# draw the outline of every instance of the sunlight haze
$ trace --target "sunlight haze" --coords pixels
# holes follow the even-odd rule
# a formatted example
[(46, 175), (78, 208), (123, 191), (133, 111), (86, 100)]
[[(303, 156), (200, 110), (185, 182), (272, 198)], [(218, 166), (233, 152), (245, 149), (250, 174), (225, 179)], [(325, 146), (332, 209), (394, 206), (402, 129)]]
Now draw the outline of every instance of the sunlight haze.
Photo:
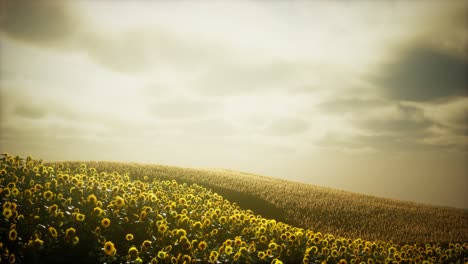
[(223, 168), (281, 178), (378, 196), (437, 205), (468, 208), (468, 84), (465, 74), (468, 69), (468, 3), (464, 1), (195, 1), (18, 1), (0, 0), (0, 151), (16, 155), (29, 155), (46, 160), (100, 160), (150, 163), (200, 168)]

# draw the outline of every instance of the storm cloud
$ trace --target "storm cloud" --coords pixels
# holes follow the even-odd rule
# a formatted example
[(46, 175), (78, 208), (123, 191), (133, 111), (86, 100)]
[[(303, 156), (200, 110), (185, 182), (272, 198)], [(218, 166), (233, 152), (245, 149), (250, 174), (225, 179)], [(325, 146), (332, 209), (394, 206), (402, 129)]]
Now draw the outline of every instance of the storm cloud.
[(50, 44), (63, 41), (69, 38), (75, 33), (77, 24), (70, 9), (67, 1), (59, 1), (45, 0), (41, 1), (27, 0), (6, 0), (1, 3), (2, 10), (1, 12), (0, 29), (3, 33), (12, 38), (18, 40), (42, 45), (46, 44)]
[(459, 96), (468, 96), (468, 74), (468, 62), (462, 58), (447, 53), (442, 50), (424, 46), (414, 46), (399, 55), (397, 60), (382, 67), (380, 76), (376, 78), (376, 85), (381, 86), (384, 90), (384, 94), (390, 98), (395, 100), (416, 101), (428, 101)]

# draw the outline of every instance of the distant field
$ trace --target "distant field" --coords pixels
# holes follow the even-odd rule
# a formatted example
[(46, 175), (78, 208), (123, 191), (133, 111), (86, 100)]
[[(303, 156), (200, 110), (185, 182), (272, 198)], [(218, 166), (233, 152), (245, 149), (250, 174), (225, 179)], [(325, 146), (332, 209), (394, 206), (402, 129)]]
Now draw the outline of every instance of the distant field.
[[(5, 155), (0, 159), (0, 263), (174, 263), (270, 263), (274, 264), (321, 263), (468, 263), (468, 244), (466, 238), (466, 211), (436, 208), (363, 196), (242, 173), (220, 170), (194, 170), (162, 166), (101, 162), (66, 162), (45, 164), (40, 160)], [(363, 235), (373, 235), (369, 228), (380, 228), (378, 236), (385, 237), (411, 238), (401, 230), (383, 230), (387, 223), (391, 228), (404, 226), (418, 239), (430, 238), (434, 242), (416, 243), (396, 243), (383, 239), (367, 239)], [(302, 227), (291, 223), (295, 221), (305, 226), (319, 218), (317, 226)], [(431, 212), (433, 217), (446, 217), (437, 220), (423, 220), (416, 217), (430, 217)], [(423, 227), (434, 235), (416, 232)], [(395, 219), (396, 223), (383, 219), (382, 215)], [(381, 214), (370, 215), (380, 207)], [(348, 213), (352, 217), (336, 220)], [(384, 222), (376, 227), (368, 223)], [(406, 223), (412, 223), (419, 228), (412, 228)]]
[[(102, 170), (113, 170), (123, 173), (128, 171), (133, 178), (140, 178), (145, 175), (162, 180), (168, 180), (175, 179), (180, 182), (193, 183), (199, 184), (218, 193), (229, 200), (235, 202), (245, 209), (252, 209), (255, 213), (293, 225), (339, 236), (372, 240), (384, 240), (399, 243), (437, 243), (464, 242), (468, 241), (468, 210), (432, 206), (376, 197), (294, 182), (246, 173), (219, 169), (191, 169), (167, 166), (106, 162), (88, 162), (87, 165)], [(75, 167), (80, 166), (81, 162), (69, 162), (67, 166)]]

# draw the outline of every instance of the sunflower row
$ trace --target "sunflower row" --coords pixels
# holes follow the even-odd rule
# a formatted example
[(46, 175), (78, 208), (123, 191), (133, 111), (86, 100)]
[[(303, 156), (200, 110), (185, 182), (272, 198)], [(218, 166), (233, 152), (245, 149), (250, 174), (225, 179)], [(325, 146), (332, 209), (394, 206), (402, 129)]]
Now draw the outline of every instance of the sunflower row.
[(89, 167), (85, 163), (75, 168), (61, 164), (47, 165), (30, 157), (23, 159), (5, 154), (1, 159), (0, 172), (0, 200), (2, 211), (0, 219), (0, 263), (27, 263), (37, 259), (44, 260), (78, 257), (84, 262), (95, 263), (223, 263), (323, 263), (437, 263), (444, 262), (463, 263), (468, 257), (468, 244), (424, 244), (400, 245), (384, 241), (370, 241), (340, 237), (293, 226), (271, 219), (264, 218), (250, 210), (244, 210), (215, 193), (197, 184), (181, 184), (174, 180), (161, 180), (151, 174), (136, 178), (127, 172), (114, 168), (104, 171)]

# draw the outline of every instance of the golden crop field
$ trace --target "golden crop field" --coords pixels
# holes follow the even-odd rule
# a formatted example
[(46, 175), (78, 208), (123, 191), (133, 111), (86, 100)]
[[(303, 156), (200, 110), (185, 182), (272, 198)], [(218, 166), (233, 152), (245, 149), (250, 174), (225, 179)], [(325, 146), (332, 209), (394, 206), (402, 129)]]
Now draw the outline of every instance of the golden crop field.
[[(271, 218), (300, 227), (344, 237), (371, 240), (383, 240), (411, 244), (463, 242), (468, 241), (468, 210), (432, 206), (370, 196), (268, 177), (234, 171), (217, 169), (191, 169), (157, 165), (107, 162), (87, 162), (86, 164), (99, 170), (107, 170), (128, 173), (134, 178), (140, 178), (146, 175), (162, 180), (170, 180), (175, 179), (179, 182), (190, 184), (195, 183), (216, 192), (231, 201), (235, 202), (243, 208), (250, 209), (264, 217)], [(82, 162), (70, 162), (65, 165), (75, 168), (79, 167)]]
[[(286, 221), (312, 207), (300, 206), (308, 203), (312, 196), (306, 196), (309, 186), (258, 176), (221, 170), (191, 170), (162, 166), (97, 162), (78, 163), (70, 162), (45, 164), (30, 157), (24, 159), (3, 154), (0, 164), (0, 201), (2, 212), (0, 219), (0, 263), (61, 263), (69, 261), (80, 263), (466, 263), (468, 259), (468, 245), (465, 233), (447, 234), (445, 238), (454, 237), (453, 241), (401, 244), (382, 239), (357, 238), (354, 230), (349, 237), (321, 231), (314, 227), (301, 227), (271, 217), (265, 218), (248, 208), (249, 202), (246, 198), (235, 203), (219, 194), (229, 194), (233, 189), (232, 200), (245, 193), (254, 207), (265, 205), (268, 200), (273, 213), (284, 212)], [(415, 206), (416, 214), (428, 211), (441, 212), (431, 217), (452, 216), (447, 219), (438, 219), (447, 225), (444, 230), (466, 230), (466, 212), (449, 209)], [(335, 232), (344, 232), (360, 220), (348, 219), (334, 220), (343, 224), (342, 229)], [(333, 212), (322, 209), (329, 219), (333, 218), (332, 213), (338, 213), (340, 206), (328, 204)], [(387, 202), (396, 207), (395, 214), (412, 204)], [(362, 196), (362, 203), (376, 208), (381, 205), (371, 205), (372, 199), (381, 200)], [(297, 219), (304, 224), (311, 220), (307, 214)], [(301, 196), (306, 200), (292, 202), (293, 194)], [(329, 190), (334, 196), (336, 200), (341, 192)], [(360, 195), (352, 195), (349, 200), (359, 200)], [(352, 202), (349, 208), (340, 208), (345, 211), (355, 209)], [(314, 197), (331, 202), (327, 197)], [(319, 226), (327, 227), (327, 223), (321, 222)], [(296, 204), (296, 208), (287, 208), (292, 204)], [(372, 227), (362, 225), (361, 230)], [(281, 196), (278, 188), (284, 188)], [(434, 227), (426, 232), (435, 231)], [(400, 222), (408, 221), (404, 217)]]

